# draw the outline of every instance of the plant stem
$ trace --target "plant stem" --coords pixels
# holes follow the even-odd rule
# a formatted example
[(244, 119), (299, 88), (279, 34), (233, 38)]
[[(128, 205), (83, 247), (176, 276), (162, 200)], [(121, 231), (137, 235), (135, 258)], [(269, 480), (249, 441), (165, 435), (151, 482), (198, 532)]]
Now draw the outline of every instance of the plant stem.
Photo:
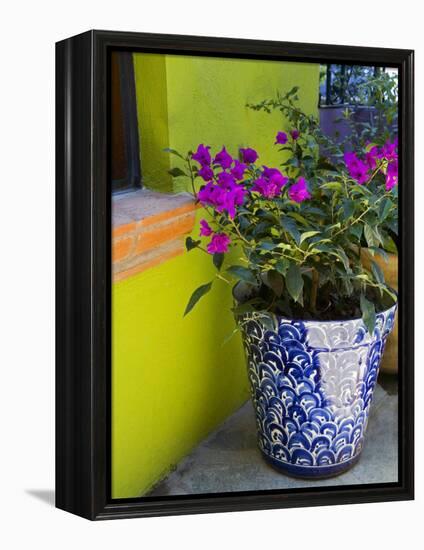
[(230, 219), (231, 223), (233, 226), (239, 238), (246, 244), (250, 247), (251, 247), (251, 243), (246, 239), (243, 236), (240, 232), (236, 224), (233, 219)]
[(220, 274), (216, 274), (216, 278), (217, 278), (221, 280), (230, 285), (231, 285), (231, 282), (224, 277)]
[(192, 168), (189, 155), (188, 157), (187, 155), (187, 162), (190, 174), (191, 184), (194, 197), (197, 199), (197, 194), (195, 188), (194, 182), (195, 178), (194, 177)]
[(310, 304), (312, 312), (316, 312), (316, 307), (317, 295), (319, 279), (319, 275), (318, 271), (314, 268), (312, 270), (312, 283), (310, 299)]

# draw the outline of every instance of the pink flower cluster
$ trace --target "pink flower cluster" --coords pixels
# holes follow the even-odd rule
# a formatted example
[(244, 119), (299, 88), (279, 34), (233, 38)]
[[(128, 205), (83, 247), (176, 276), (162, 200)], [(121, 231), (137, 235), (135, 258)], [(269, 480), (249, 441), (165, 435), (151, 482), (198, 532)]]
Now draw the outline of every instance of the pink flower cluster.
[(380, 148), (374, 145), (365, 155), (365, 159), (361, 160), (354, 152), (345, 152), (344, 159), (350, 176), (354, 179), (361, 185), (368, 182), (373, 172), (379, 167), (380, 171), (384, 171), (386, 179), (386, 190), (389, 191), (398, 184), (398, 164), (397, 139), (392, 143), (388, 142)]
[(296, 183), (291, 186), (288, 192), (289, 198), (295, 202), (300, 203), (306, 200), (311, 198), (311, 195), (308, 190), (306, 181), (303, 177), (299, 177)]
[(269, 199), (281, 194), (282, 187), (288, 182), (288, 178), (285, 176), (277, 169), (264, 166), (264, 168), (260, 177), (254, 181), (254, 184), (251, 190), (259, 193), (265, 197)]
[[(233, 158), (226, 150), (224, 146), (212, 161), (209, 151), (210, 147), (200, 144), (192, 158), (200, 164), (199, 175), (206, 183), (198, 193), (198, 199), (204, 205), (209, 205), (214, 207), (216, 211), (221, 213), (226, 211), (230, 218), (234, 218), (236, 213), (236, 206), (242, 205), (248, 190), (239, 182), (243, 180), (249, 159), (253, 158), (252, 152), (256, 154), (253, 150), (241, 150), (248, 151), (248, 154), (243, 154), (243, 162)], [(222, 169), (216, 176), (211, 164)]]
[[(226, 212), (232, 220), (236, 214), (236, 207), (242, 206), (249, 191), (243, 181), (247, 170), (258, 158), (258, 154), (253, 148), (240, 148), (241, 161), (233, 158), (227, 151), (225, 147), (212, 159), (210, 152), (210, 147), (201, 143), (191, 158), (200, 164), (198, 175), (206, 182), (197, 193), (198, 200), (204, 206), (211, 206), (219, 213)], [(289, 178), (281, 173), (278, 169), (264, 166), (250, 188), (251, 193), (256, 193), (268, 199), (272, 199), (280, 195)], [(211, 238), (206, 250), (211, 254), (227, 252), (231, 239), (224, 233), (214, 232), (205, 219), (201, 219), (200, 235)], [(297, 182), (290, 186), (288, 193), (291, 200), (300, 203), (311, 197), (304, 178), (298, 178)], [(281, 131), (277, 136), (277, 142), (282, 143), (287, 137)], [(297, 139), (299, 135), (298, 130), (292, 130), (290, 133), (293, 140)], [(258, 173), (256, 168), (252, 173)]]
[(229, 237), (224, 233), (214, 233), (212, 229), (206, 220), (202, 219), (200, 222), (201, 227), (200, 232), (200, 236), (212, 236), (211, 241), (208, 243), (207, 248), (208, 253), (212, 254), (219, 253), (224, 253), (228, 251), (228, 247), (231, 241)]
[[(279, 131), (276, 136), (276, 139), (275, 144), (285, 145), (288, 141), (288, 137), (286, 133), (282, 131)], [(289, 133), (293, 141), (296, 141), (300, 136), (300, 131), (296, 129), (292, 129)]]

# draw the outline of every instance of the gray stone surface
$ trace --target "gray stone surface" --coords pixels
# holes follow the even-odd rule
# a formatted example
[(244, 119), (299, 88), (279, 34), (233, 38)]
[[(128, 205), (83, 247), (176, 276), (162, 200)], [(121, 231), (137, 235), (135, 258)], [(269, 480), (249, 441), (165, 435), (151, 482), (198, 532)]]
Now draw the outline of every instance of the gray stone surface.
[(262, 458), (256, 444), (256, 429), (253, 408), (250, 400), (245, 404), (194, 449), (192, 453), (182, 460), (171, 474), (154, 487), (148, 496), (157, 496), (281, 489), (375, 483), (397, 482), (398, 468), (398, 445), (397, 414), (398, 408), (397, 383), (384, 380), (377, 385), (368, 427), (366, 441), (360, 460), (351, 470), (335, 478), (313, 481), (290, 478), (272, 468)]
[(168, 193), (163, 193), (144, 188), (139, 190), (120, 194), (113, 195), (112, 220), (112, 225), (115, 227), (132, 222), (137, 222), (155, 215), (187, 205), (194, 204), (193, 197), (188, 193), (180, 193), (176, 194)]

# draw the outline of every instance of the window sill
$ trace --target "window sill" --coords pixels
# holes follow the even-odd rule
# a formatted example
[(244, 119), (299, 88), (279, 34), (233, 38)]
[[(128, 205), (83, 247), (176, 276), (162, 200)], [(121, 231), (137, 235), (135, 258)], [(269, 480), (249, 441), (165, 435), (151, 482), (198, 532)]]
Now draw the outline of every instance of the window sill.
[(113, 282), (119, 281), (152, 267), (180, 254), (184, 251), (184, 237), (194, 229), (196, 206), (191, 195), (182, 193), (176, 195), (160, 193), (146, 189), (141, 189), (112, 197), (112, 256)]

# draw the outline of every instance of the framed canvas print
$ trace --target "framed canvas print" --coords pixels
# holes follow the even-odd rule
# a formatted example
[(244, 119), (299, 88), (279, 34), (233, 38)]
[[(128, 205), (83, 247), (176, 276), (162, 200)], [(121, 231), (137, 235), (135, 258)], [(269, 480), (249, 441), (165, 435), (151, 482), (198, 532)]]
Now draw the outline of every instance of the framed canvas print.
[(99, 31), (90, 31), (57, 43), (57, 173), (57, 270), (56, 505), (88, 519), (100, 519), (413, 499), (413, 51), (404, 50)]

